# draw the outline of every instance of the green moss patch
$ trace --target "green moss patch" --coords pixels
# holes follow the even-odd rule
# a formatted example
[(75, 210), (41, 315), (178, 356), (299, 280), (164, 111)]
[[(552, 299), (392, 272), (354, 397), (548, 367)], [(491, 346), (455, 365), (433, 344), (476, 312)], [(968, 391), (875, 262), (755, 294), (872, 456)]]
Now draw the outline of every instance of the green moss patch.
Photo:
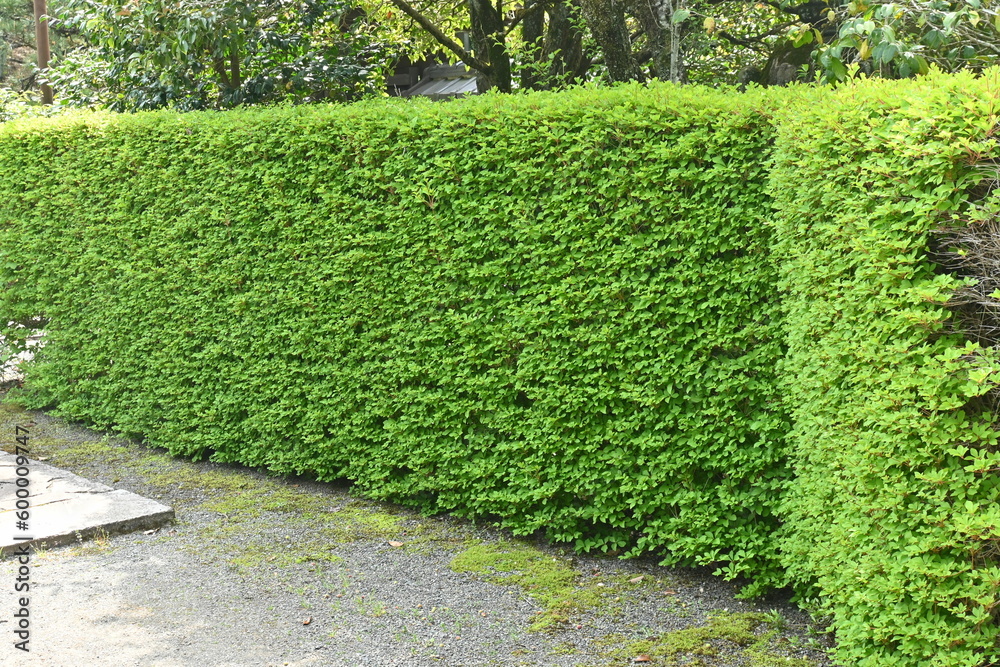
[(344, 559), (332, 552), (336, 544), (316, 537), (306, 538), (299, 536), (295, 541), (284, 545), (277, 544), (273, 541), (256, 540), (242, 543), (237, 553), (228, 558), (228, 563), (239, 571), (254, 570), (264, 566), (279, 568), (283, 568), (295, 565), (315, 563), (339, 563)]
[(244, 484), (228, 480), (224, 483), (231, 484), (227, 494), (210, 499), (199, 507), (232, 517), (255, 518), (261, 516), (265, 512), (288, 513), (316, 512), (329, 508), (332, 501), (320, 496), (300, 491), (282, 484), (243, 478)]
[(143, 472), (143, 477), (148, 484), (161, 488), (192, 489), (230, 493), (239, 493), (255, 487), (255, 480), (233, 472), (212, 470), (200, 465), (183, 464), (166, 456), (148, 457)]
[[(255, 483), (249, 488), (233, 488), (223, 495), (216, 494), (196, 508), (221, 513), (221, 517), (203, 528), (207, 544), (194, 548), (202, 555), (222, 555), (227, 562), (238, 569), (265, 566), (279, 568), (311, 563), (336, 563), (342, 559), (335, 553), (342, 545), (360, 541), (401, 543), (406, 550), (418, 550), (432, 543), (439, 545), (460, 539), (449, 539), (444, 530), (427, 521), (421, 521), (360, 501), (313, 494), (274, 482)], [(284, 535), (268, 534), (268, 526), (282, 525)], [(271, 519), (270, 514), (281, 515)]]
[(780, 634), (763, 613), (719, 613), (710, 617), (707, 626), (692, 627), (638, 640), (619, 635), (610, 635), (599, 640), (598, 644), (604, 647), (600, 662), (591, 664), (609, 665), (627, 664), (636, 656), (644, 655), (650, 657), (652, 665), (679, 665), (708, 667), (712, 665), (732, 664), (732, 656), (738, 655), (747, 667), (812, 667), (816, 664), (809, 660), (782, 655), (772, 647)]
[(523, 543), (506, 542), (497, 544), (474, 544), (454, 557), (450, 565), (452, 571), (472, 574), (497, 585), (516, 586), (530, 596), (542, 609), (532, 620), (530, 627), (532, 631), (555, 629), (568, 622), (572, 616), (599, 607), (608, 612), (619, 608), (620, 593), (652, 584), (652, 579), (621, 575), (606, 577), (586, 577), (576, 570), (569, 561)]

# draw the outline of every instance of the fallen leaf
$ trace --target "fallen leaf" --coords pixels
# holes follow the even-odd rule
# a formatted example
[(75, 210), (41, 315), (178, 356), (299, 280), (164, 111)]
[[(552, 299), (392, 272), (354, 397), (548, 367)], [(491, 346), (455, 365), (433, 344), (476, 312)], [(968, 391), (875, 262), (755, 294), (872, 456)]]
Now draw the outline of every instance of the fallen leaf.
[(389, 540), (388, 545), (392, 547), (400, 547), (404, 545), (404, 543), (403, 542), (395, 541), (390, 541)]
[(652, 662), (650, 656), (642, 654), (644, 655), (639, 655), (633, 658), (632, 663), (647, 663)]
[(312, 622), (312, 618), (310, 617), (309, 617), (302, 622), (303, 625), (308, 625)]
[(645, 575), (640, 575), (636, 577), (629, 580), (629, 583), (639, 583), (643, 580), (644, 576)]
[(662, 593), (665, 595), (676, 595), (678, 594), (677, 591), (673, 590), (666, 590)]

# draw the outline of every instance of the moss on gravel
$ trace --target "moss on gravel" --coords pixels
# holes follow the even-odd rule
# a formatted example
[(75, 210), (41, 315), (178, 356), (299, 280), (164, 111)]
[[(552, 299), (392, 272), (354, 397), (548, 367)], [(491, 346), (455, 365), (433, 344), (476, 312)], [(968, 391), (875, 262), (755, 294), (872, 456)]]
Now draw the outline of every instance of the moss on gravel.
[(143, 476), (150, 485), (162, 488), (191, 489), (232, 493), (241, 493), (252, 489), (256, 486), (255, 481), (235, 472), (210, 470), (192, 465), (178, 465), (178, 461), (165, 457), (146, 456), (146, 463), (159, 465), (149, 465)]
[(620, 595), (652, 584), (654, 580), (648, 577), (630, 577), (626, 575), (594, 577), (587, 577), (572, 566), (571, 559), (554, 555), (530, 545), (518, 542), (502, 542), (493, 544), (478, 543), (469, 547), (454, 557), (450, 565), (453, 571), (472, 574), (494, 584), (518, 587), (533, 599), (543, 610), (537, 613), (530, 626), (531, 631), (553, 630), (569, 622), (571, 618), (587, 611), (599, 609), (609, 614), (619, 609)]
[(224, 489), (227, 493), (215, 497), (201, 504), (199, 508), (223, 514), (230, 519), (247, 519), (256, 518), (267, 512), (292, 514), (297, 513), (322, 511), (330, 506), (331, 500), (324, 497), (306, 493), (282, 484), (247, 480), (247, 485), (238, 485), (231, 481), (231, 486)]
[[(452, 551), (451, 569), (493, 584), (518, 588), (542, 609), (527, 620), (531, 631), (560, 631), (575, 617), (590, 613), (613, 615), (641, 590), (665, 584), (656, 577), (581, 571), (565, 553), (542, 549), (521, 541), (484, 542), (474, 538), (474, 528), (445, 520), (424, 518), (401, 508), (355, 499), (340, 490), (266, 477), (258, 472), (205, 462), (193, 463), (118, 438), (100, 437), (43, 418), (36, 429), (33, 416), (13, 404), (0, 402), (0, 442), (6, 447), (13, 442), (14, 424), (31, 425), (31, 457), (114, 483), (123, 478), (138, 491), (164, 492), (164, 500), (179, 508), (179, 523), (196, 522), (199, 540), (181, 547), (201, 561), (224, 562), (242, 574), (263, 569), (279, 574), (280, 581), (300, 581), (306, 572), (323, 574), (316, 581), (333, 595), (330, 584), (343, 570), (343, 546), (358, 542), (383, 543), (386, 549), (398, 549), (411, 553)], [(590, 665), (628, 664), (635, 655), (647, 654), (659, 665), (743, 665), (747, 667), (811, 667), (814, 662), (781, 656), (780, 633), (764, 614), (724, 614), (712, 617), (706, 627), (682, 629), (653, 638), (613, 634), (596, 643), (562, 642), (553, 647), (553, 654), (590, 656)], [(367, 599), (351, 608), (372, 616), (401, 613)], [(109, 549), (107, 539), (59, 551), (63, 555)], [(475, 622), (452, 620), (453, 634), (461, 634)], [(172, 541), (172, 531), (164, 531), (152, 539)], [(416, 610), (425, 621), (438, 609)]]
[(274, 542), (263, 540), (254, 540), (241, 542), (239, 551), (228, 559), (229, 564), (240, 572), (257, 569), (265, 565), (276, 568), (282, 568), (294, 565), (317, 563), (339, 563), (344, 559), (334, 553), (335, 544), (316, 539), (300, 540), (277, 549)]
[[(170, 502), (190, 510), (214, 512), (221, 516), (199, 527), (205, 537), (194, 550), (206, 560), (222, 558), (239, 570), (265, 565), (275, 568), (314, 563), (335, 563), (341, 559), (333, 551), (341, 544), (360, 541), (401, 541), (409, 548), (432, 541), (448, 542), (444, 530), (435, 530), (428, 524), (340, 494), (315, 493), (298, 488), (295, 483), (265, 478), (249, 471), (223, 469), (208, 463), (192, 463), (109, 436), (80, 441), (45, 434), (50, 429), (32, 427), (31, 456), (82, 474), (113, 469), (118, 477), (107, 481), (116, 482), (129, 477), (150, 488), (168, 492)], [(6, 402), (0, 403), (0, 435), (5, 443), (12, 443), (15, 424), (34, 424), (33, 417), (18, 406)], [(284, 526), (279, 532), (293, 533), (298, 537), (292, 541), (271, 534), (267, 526)], [(165, 533), (157, 539), (170, 539)]]
[(710, 616), (708, 625), (677, 630), (663, 635), (635, 640), (619, 634), (609, 635), (596, 642), (601, 652), (601, 662), (581, 663), (587, 666), (629, 664), (636, 656), (649, 656), (650, 664), (668, 666), (679, 665), (709, 667), (713, 665), (732, 664), (731, 657), (734, 653), (742, 655), (746, 667), (814, 667), (815, 663), (809, 660), (787, 656), (775, 651), (773, 646), (779, 638), (779, 631), (771, 625), (765, 614), (753, 613), (729, 613), (721, 612)]

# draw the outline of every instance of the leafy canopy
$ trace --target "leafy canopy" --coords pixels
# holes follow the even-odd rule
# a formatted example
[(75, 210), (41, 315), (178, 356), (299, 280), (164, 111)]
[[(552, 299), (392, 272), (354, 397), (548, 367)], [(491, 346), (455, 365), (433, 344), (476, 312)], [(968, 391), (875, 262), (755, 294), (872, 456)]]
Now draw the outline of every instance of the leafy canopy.
[(104, 105), (119, 111), (172, 107), (184, 110), (229, 107), (288, 99), (296, 101), (339, 100), (355, 98), (371, 90), (377, 79), (374, 75), (383, 62), (382, 50), (367, 34), (348, 4), (340, 0), (265, 0), (248, 4), (231, 0), (151, 0), (123, 2), (119, 0), (66, 0), (56, 12), (56, 26), (82, 33), (89, 45), (59, 59), (48, 76), (62, 98), (73, 104), (87, 106)]

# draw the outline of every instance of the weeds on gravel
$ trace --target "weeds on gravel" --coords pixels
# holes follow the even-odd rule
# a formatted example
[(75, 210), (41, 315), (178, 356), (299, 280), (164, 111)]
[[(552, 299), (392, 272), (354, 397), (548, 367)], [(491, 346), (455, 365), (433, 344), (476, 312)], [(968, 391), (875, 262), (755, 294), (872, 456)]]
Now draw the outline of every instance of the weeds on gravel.
[[(236, 489), (222, 495), (215, 495), (197, 508), (223, 514), (219, 521), (210, 524), (202, 530), (211, 538), (213, 552), (232, 551), (227, 561), (239, 571), (265, 565), (282, 568), (302, 564), (338, 563), (342, 560), (335, 551), (345, 544), (362, 541), (398, 542), (411, 549), (432, 541), (441, 541), (439, 533), (431, 524), (410, 519), (405, 515), (396, 515), (365, 503), (352, 500), (345, 503), (343, 498), (319, 496), (273, 482), (264, 481), (246, 489)], [(295, 539), (279, 545), (279, 537), (270, 534), (267, 527), (277, 525), (296, 535)]]
[(90, 553), (106, 553), (112, 551), (113, 547), (110, 534), (103, 530), (98, 530), (85, 540), (81, 533), (77, 532), (75, 542), (67, 545), (62, 545), (58, 548), (51, 546), (45, 542), (38, 543), (31, 546), (31, 550), (35, 565), (39, 566), (43, 563)]
[(47, 438), (33, 438), (34, 446), (37, 451), (47, 453), (52, 464), (61, 467), (85, 467), (96, 460), (112, 464), (118, 464), (123, 463), (129, 459), (129, 454), (124, 448), (118, 447), (111, 443), (111, 438), (106, 436), (100, 440), (63, 445), (57, 439)]

